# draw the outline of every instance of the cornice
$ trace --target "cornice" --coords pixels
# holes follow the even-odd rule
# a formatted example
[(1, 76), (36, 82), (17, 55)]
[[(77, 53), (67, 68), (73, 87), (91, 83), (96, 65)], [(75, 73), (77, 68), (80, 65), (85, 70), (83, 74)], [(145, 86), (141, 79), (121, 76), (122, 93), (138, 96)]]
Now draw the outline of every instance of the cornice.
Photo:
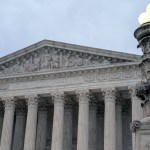
[(8, 61), (13, 60), (11, 59), (17, 58), (26, 54), (34, 51), (45, 46), (48, 46), (56, 48), (65, 49), (67, 50), (81, 52), (91, 54), (98, 55), (102, 55), (108, 57), (116, 58), (125, 59), (129, 60), (136, 61), (140, 60), (141, 56), (139, 55), (131, 54), (127, 53), (119, 52), (108, 50), (103, 49), (95, 48), (84, 46), (77, 45), (73, 44), (71, 44), (60, 42), (53, 41), (47, 40), (43, 40), (41, 41), (36, 43), (32, 45), (17, 51), (1, 58), (0, 59), (0, 64), (5, 62)]

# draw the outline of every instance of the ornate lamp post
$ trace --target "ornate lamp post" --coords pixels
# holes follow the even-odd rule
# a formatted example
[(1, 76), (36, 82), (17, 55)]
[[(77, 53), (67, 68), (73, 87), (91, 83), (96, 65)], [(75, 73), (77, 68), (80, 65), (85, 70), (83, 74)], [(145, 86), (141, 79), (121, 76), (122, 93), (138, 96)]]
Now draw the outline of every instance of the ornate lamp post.
[(147, 7), (146, 12), (142, 13), (139, 17), (139, 21), (141, 25), (138, 29), (137, 28), (134, 34), (135, 38), (137, 39), (139, 43), (138, 48), (141, 48), (143, 53), (142, 60), (143, 61), (139, 64), (142, 74), (142, 80), (141, 82), (137, 84), (136, 89), (136, 94), (143, 102), (142, 107), (143, 105), (144, 111), (144, 122), (146, 121), (150, 121), (150, 3)]
[(141, 48), (143, 53), (142, 60), (142, 61), (139, 66), (141, 70), (142, 76), (142, 78), (141, 82), (136, 85), (136, 95), (143, 101), (142, 106), (144, 110), (144, 118), (140, 121), (133, 121), (133, 123), (131, 125), (132, 132), (135, 133), (135, 146), (134, 150), (149, 150), (150, 146), (149, 147), (150, 143), (150, 4), (149, 4), (146, 9), (146, 12), (142, 13), (139, 17), (139, 23), (142, 25), (138, 28), (137, 28), (134, 34), (135, 37), (139, 43), (138, 48)]

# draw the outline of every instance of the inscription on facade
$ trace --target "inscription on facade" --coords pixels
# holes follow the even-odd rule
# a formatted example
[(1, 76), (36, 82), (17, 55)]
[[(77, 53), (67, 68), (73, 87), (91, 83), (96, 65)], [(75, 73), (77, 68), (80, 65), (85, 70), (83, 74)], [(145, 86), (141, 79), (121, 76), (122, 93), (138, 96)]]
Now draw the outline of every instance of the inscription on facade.
[[(116, 72), (115, 74), (115, 78), (114, 76), (111, 72), (109, 73), (102, 73), (104, 74), (96, 73), (89, 74), (82, 76), (78, 76), (63, 78), (59, 78), (47, 80), (36, 81), (24, 82), (20, 82), (13, 84), (13, 83), (9, 85), (9, 89), (11, 90), (16, 89), (23, 89), (27, 88), (28, 89), (33, 88), (46, 87), (50, 87), (66, 85), (81, 84), (92, 82), (91, 83), (99, 82), (112, 81), (123, 79), (128, 79), (128, 76), (129, 72), (127, 71), (123, 71), (125, 72)], [(130, 78), (139, 78), (140, 74), (140, 72), (136, 70), (134, 71), (130, 71), (131, 75), (130, 74)]]

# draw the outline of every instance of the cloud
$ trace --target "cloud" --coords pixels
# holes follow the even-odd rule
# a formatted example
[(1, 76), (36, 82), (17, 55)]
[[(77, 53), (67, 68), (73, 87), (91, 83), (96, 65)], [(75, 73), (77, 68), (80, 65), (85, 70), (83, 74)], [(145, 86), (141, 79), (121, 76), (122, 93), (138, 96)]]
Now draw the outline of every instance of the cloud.
[(129, 52), (133, 53), (140, 54), (140, 50), (137, 50), (136, 47), (137, 43), (133, 36), (133, 32), (138, 26), (137, 20), (138, 16), (145, 8), (149, 0), (142, 2), (137, 0), (133, 1), (125, 0), (127, 1), (122, 1), (116, 0), (112, 1), (108, 0), (81, 0), (54, 0), (28, 0), (24, 1), (16, 0), (2, 0), (0, 7), (0, 21), (1, 19), (0, 28), (0, 56), (3, 56), (7, 54), (25, 47), (29, 45), (44, 39), (54, 40), (59, 41), (66, 42), (94, 47), (119, 51)]

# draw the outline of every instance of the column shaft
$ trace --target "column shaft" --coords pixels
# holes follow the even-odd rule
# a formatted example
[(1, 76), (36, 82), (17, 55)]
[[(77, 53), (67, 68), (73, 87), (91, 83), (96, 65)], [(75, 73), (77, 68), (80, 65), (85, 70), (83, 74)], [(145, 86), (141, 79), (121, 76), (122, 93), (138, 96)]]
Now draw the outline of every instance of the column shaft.
[(122, 150), (122, 109), (121, 104), (117, 104), (116, 107), (116, 150)]
[(38, 122), (37, 129), (36, 144), (36, 150), (45, 150), (46, 144), (46, 138), (47, 124), (47, 111), (41, 110), (40, 112), (39, 110), (38, 117)]
[(26, 126), (25, 137), (24, 146), (24, 150), (35, 150), (35, 146), (36, 134), (37, 118), (37, 114), (38, 104), (37, 95), (30, 95), (32, 96), (27, 96), (28, 108), (27, 119)]
[(13, 146), (12, 150), (22, 150), (24, 145), (25, 128), (26, 118), (26, 117), (25, 113), (20, 113), (22, 112), (18, 113), (17, 112), (16, 119), (15, 128), (13, 142)]
[[(131, 95), (132, 107), (132, 122), (136, 120), (140, 121), (143, 117), (143, 108), (141, 106), (141, 100), (139, 100), (136, 96), (135, 87), (133, 86), (129, 86), (131, 87), (128, 87), (130, 95)], [(132, 133), (132, 146), (133, 150), (135, 150), (136, 145), (134, 144), (136, 143), (135, 140), (135, 133)]]
[(86, 91), (78, 91), (79, 101), (79, 107), (78, 122), (78, 130), (77, 145), (77, 150), (88, 150), (89, 144), (89, 101), (88, 92)]
[(116, 128), (115, 111), (115, 89), (114, 89), (109, 88), (104, 90), (105, 100), (105, 110), (104, 131), (104, 150), (116, 150)]
[(51, 150), (64, 150), (62, 149), (63, 147), (63, 133), (64, 117), (64, 98), (62, 93), (55, 93), (54, 95), (53, 93), (54, 105), (54, 111), (53, 124), (52, 139), (52, 145)]
[(63, 150), (71, 150), (72, 148), (72, 111), (71, 106), (70, 108), (66, 108), (65, 110), (64, 117), (64, 135), (63, 146)]
[(5, 108), (4, 119), (3, 123), (2, 132), (1, 139), (0, 150), (11, 150), (12, 138), (13, 129), (14, 115), (15, 107), (13, 99), (14, 101), (14, 99), (10, 97), (8, 98), (4, 98), (5, 104)]

